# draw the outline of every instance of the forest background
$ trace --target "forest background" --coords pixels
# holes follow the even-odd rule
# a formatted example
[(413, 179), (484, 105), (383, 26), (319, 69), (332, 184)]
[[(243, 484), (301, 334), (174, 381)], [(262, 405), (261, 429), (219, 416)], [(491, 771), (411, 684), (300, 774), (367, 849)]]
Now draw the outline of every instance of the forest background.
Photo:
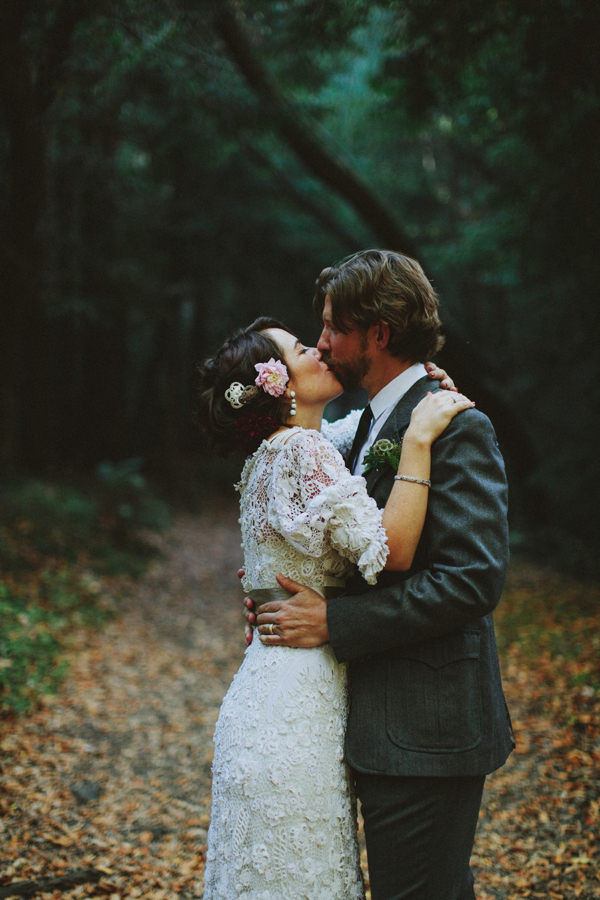
[[(195, 361), (215, 350), (224, 335), (262, 313), (279, 316), (307, 342), (315, 342), (319, 329), (310, 312), (313, 283), (321, 268), (360, 248), (386, 246), (418, 257), (441, 295), (447, 343), (438, 360), (495, 424), (509, 470), (513, 545), (590, 578), (598, 575), (599, 515), (597, 380), (599, 375), (600, 15), (595, 0), (368, 0), (4, 0), (0, 9), (0, 460), (5, 491), (26, 491), (34, 478), (64, 484), (92, 477), (133, 492), (146, 475), (169, 498), (200, 508), (214, 486), (230, 491), (236, 467), (210, 460), (193, 424)], [(112, 518), (132, 516), (132, 505), (120, 495)]]
[[(597, 385), (600, 365), (600, 6), (596, 0), (30, 0), (0, 0), (0, 781), (0, 897), (76, 889), (73, 896), (198, 897), (209, 814), (211, 735), (221, 698), (242, 656), (235, 491), (241, 459), (212, 459), (193, 422), (195, 365), (232, 331), (260, 314), (278, 316), (308, 344), (320, 333), (310, 307), (319, 270), (359, 248), (386, 247), (418, 257), (440, 294), (447, 342), (438, 360), (495, 424), (508, 469), (513, 557), (497, 621), (504, 682), (517, 736), (517, 750), (490, 784), (474, 857), (481, 896), (592, 900), (598, 892), (600, 716), (600, 591), (600, 495)], [(329, 410), (333, 417), (364, 398), (353, 396)], [(177, 521), (163, 539), (152, 533), (169, 522), (168, 505)]]

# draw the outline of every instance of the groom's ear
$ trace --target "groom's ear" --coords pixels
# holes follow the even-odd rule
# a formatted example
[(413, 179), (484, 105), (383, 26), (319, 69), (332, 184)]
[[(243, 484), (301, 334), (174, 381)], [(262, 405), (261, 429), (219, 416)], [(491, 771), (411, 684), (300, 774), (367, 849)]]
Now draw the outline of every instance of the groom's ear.
[(388, 345), (390, 337), (390, 327), (388, 323), (382, 320), (381, 320), (374, 325), (375, 331), (376, 347), (381, 350), (385, 349)]

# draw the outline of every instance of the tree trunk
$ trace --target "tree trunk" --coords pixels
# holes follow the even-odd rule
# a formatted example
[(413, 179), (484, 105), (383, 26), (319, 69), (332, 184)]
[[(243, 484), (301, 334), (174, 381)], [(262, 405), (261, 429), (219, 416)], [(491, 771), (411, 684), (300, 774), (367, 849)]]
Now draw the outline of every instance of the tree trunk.
[[(22, 371), (27, 373), (26, 405), (30, 416), (41, 422), (45, 413), (44, 393), (46, 385), (44, 359), (46, 339), (41, 292), (41, 263), (37, 227), (44, 197), (44, 165), (47, 137), (42, 117), (53, 101), (59, 88), (61, 71), (75, 26), (89, 13), (95, 0), (61, 0), (56, 4), (54, 17), (47, 31), (42, 54), (37, 60), (23, 50), (22, 39), (28, 15), (34, 7), (32, 0), (3, 0), (0, 10), (0, 102), (9, 144), (7, 171), (8, 188), (4, 232), (0, 254), (0, 285), (2, 300), (0, 311), (0, 468), (11, 468), (17, 461), (18, 382)], [(36, 435), (38, 443), (43, 446), (43, 437)]]
[(0, 887), (0, 898), (19, 897), (33, 897), (39, 893), (53, 892), (57, 890), (64, 891), (69, 891), (78, 885), (98, 883), (104, 876), (103, 872), (96, 869), (84, 869), (70, 870), (57, 877), (44, 878), (37, 880), (20, 881)]
[[(0, 466), (5, 469), (15, 462), (17, 411), (17, 370), (32, 363), (28, 348), (23, 338), (31, 324), (35, 306), (40, 294), (40, 258), (36, 237), (36, 228), (43, 196), (44, 162), (44, 140), (34, 116), (32, 99), (24, 90), (22, 114), (8, 123), (10, 147), (8, 159), (9, 187), (5, 213), (6, 218), (4, 238), (0, 252), (0, 280), (2, 300), (0, 311)], [(15, 78), (27, 76), (24, 67), (15, 59)]]
[(358, 176), (329, 153), (313, 133), (311, 127), (299, 117), (298, 112), (281, 94), (277, 86), (257, 57), (249, 37), (236, 11), (229, 2), (223, 2), (215, 18), (216, 28), (247, 81), (262, 102), (268, 116), (282, 137), (308, 169), (320, 180), (352, 206), (363, 222), (369, 226), (385, 247), (413, 257), (417, 256), (417, 247), (400, 227), (389, 211), (374, 193)]

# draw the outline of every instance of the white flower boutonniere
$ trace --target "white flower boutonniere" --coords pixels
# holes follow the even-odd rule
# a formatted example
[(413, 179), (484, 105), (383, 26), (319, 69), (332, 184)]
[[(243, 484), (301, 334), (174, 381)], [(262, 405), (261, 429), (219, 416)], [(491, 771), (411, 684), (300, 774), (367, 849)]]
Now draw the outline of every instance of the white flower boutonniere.
[(380, 439), (371, 446), (365, 455), (363, 461), (363, 475), (372, 470), (378, 470), (382, 469), (386, 466), (390, 466), (396, 471), (398, 468), (402, 450), (402, 441), (398, 442), (392, 441), (388, 439)]

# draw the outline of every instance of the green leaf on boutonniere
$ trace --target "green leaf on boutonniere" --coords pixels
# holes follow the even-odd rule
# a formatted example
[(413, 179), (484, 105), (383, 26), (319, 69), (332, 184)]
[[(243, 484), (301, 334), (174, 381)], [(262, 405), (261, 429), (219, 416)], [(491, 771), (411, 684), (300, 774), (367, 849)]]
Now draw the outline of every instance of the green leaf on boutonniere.
[(371, 446), (365, 455), (363, 461), (363, 475), (372, 470), (378, 470), (382, 469), (386, 466), (390, 466), (396, 471), (398, 468), (402, 450), (402, 441), (397, 442), (386, 439), (380, 439)]

